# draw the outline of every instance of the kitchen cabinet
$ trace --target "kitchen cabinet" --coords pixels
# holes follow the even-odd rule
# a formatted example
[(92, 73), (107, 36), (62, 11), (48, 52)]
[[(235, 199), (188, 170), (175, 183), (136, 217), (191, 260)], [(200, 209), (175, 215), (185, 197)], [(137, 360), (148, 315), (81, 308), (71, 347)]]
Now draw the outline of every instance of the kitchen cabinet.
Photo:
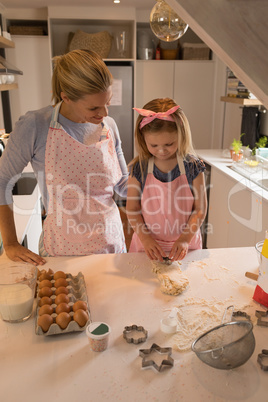
[[(174, 99), (181, 106), (189, 121), (191, 129), (194, 148), (199, 148), (210, 147), (213, 136), (213, 123), (215, 107), (216, 107), (214, 94), (215, 88), (214, 78), (216, 73), (216, 63), (213, 61), (184, 61), (180, 62), (175, 62), (174, 83)], [(217, 107), (222, 107), (219, 103)]]
[[(10, 107), (9, 90), (17, 89), (18, 87), (16, 83), (11, 83), (13, 84), (0, 84), (0, 88), (2, 105), (3, 116), (1, 116), (0, 121), (1, 127), (6, 129), (7, 133), (8, 132), (10, 131), (12, 126), (11, 117)], [(9, 48), (14, 49), (15, 45), (14, 41), (12, 41), (0, 35), (0, 52), (1, 56), (5, 58), (5, 51), (1, 49), (7, 49)], [(8, 71), (4, 66), (3, 70), (8, 72)], [(21, 71), (16, 72), (20, 74), (21, 74)]]
[[(252, 191), (236, 180), (229, 177), (216, 168), (212, 167), (211, 172), (211, 181), (208, 219), (207, 248), (254, 246), (258, 240), (263, 239), (263, 234), (265, 221), (262, 209), (266, 203), (259, 195)], [(246, 179), (241, 176), (241, 181)]]
[[(216, 87), (215, 84), (215, 79), (217, 72), (217, 62), (212, 60), (204, 61), (192, 61), (180, 60), (172, 61), (138, 60), (136, 63), (136, 103), (137, 107), (141, 107), (150, 100), (160, 97), (162, 98), (167, 97), (173, 98), (183, 109), (189, 121), (191, 129), (194, 147), (197, 148), (211, 147), (213, 137), (215, 128), (214, 122), (216, 110), (224, 109), (220, 102), (215, 100)], [(220, 133), (220, 127), (217, 132)]]
[(148, 60), (144, 61), (140, 60), (137, 60), (136, 65), (136, 107), (141, 108), (148, 102), (155, 98), (159, 98), (168, 97), (173, 98), (174, 94), (174, 77), (175, 63), (172, 61), (168, 61), (160, 60), (162, 61)]
[(25, 246), (25, 247), (38, 254), (39, 252), (39, 240), (42, 230), (42, 217), (41, 194), (30, 165), (30, 163), (24, 170), (21, 177), (18, 182), (16, 193), (13, 195), (14, 209), (14, 218), (17, 236), (19, 243)]
[(17, 78), (19, 87), (17, 91), (10, 93), (11, 110), (12, 122), (13, 126), (20, 116), (25, 114), (28, 110), (35, 110), (46, 106), (51, 103), (51, 64), (49, 56), (49, 40), (48, 36), (35, 36), (13, 35), (12, 38), (16, 46), (16, 52), (7, 51), (8, 58), (11, 63), (19, 66), (23, 71), (23, 75)]

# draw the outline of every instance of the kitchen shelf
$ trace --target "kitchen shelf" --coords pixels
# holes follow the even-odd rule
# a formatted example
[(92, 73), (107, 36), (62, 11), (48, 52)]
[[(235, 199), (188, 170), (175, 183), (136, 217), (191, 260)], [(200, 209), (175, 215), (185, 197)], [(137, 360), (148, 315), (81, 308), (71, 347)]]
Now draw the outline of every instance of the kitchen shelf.
[(0, 36), (0, 48), (15, 48), (15, 43), (12, 41), (2, 36)]
[(2, 91), (6, 91), (16, 89), (18, 88), (18, 84), (14, 83), (12, 84), (0, 84), (0, 92)]
[(253, 106), (262, 105), (262, 101), (261, 103), (258, 99), (237, 98), (228, 96), (223, 96), (219, 99), (224, 102), (232, 103), (244, 106)]

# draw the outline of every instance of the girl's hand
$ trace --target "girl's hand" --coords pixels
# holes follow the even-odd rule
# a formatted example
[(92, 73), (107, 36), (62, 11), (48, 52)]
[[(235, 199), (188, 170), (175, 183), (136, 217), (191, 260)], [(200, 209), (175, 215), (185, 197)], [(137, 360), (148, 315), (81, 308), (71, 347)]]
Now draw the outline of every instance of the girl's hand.
[(181, 260), (187, 255), (189, 246), (189, 243), (185, 241), (180, 241), (180, 239), (179, 239), (175, 242), (174, 242), (173, 246), (169, 255), (169, 258), (174, 261), (175, 260)]
[(156, 260), (163, 261), (163, 257), (167, 256), (166, 255), (165, 253), (158, 243), (150, 236), (149, 236), (142, 242), (145, 251), (150, 260)]
[(46, 262), (46, 260), (40, 256), (27, 249), (18, 243), (16, 243), (11, 245), (3, 247), (8, 258), (16, 262), (23, 262), (30, 263), (36, 266), (40, 265), (44, 265)]

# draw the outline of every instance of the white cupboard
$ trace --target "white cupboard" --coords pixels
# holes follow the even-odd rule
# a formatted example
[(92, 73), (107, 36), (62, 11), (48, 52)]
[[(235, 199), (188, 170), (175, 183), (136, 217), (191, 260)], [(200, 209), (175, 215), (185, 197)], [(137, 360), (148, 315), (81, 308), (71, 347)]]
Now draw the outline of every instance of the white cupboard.
[(151, 100), (158, 97), (162, 98), (169, 97), (174, 99), (183, 109), (189, 121), (192, 133), (194, 148), (211, 148), (214, 127), (213, 123), (215, 108), (224, 108), (220, 101), (215, 99), (215, 85), (216, 63), (210, 60), (206, 61), (146, 61), (140, 60), (136, 62), (136, 103), (137, 107), (142, 107), (146, 103)]
[(17, 77), (18, 89), (10, 92), (11, 114), (13, 127), (20, 116), (31, 110), (35, 110), (46, 106), (51, 103), (51, 60), (49, 56), (49, 40), (48, 36), (17, 36), (13, 35), (12, 39), (15, 44), (15, 51), (12, 52), (7, 50), (7, 56), (11, 64), (18, 66), (19, 69), (23, 71), (23, 75)]
[(217, 169), (212, 167), (211, 172), (211, 179), (210, 196), (208, 216), (207, 248), (236, 247), (254, 246), (258, 240), (263, 240), (267, 215), (268, 211), (268, 203), (255, 193), (236, 180), (229, 177)]

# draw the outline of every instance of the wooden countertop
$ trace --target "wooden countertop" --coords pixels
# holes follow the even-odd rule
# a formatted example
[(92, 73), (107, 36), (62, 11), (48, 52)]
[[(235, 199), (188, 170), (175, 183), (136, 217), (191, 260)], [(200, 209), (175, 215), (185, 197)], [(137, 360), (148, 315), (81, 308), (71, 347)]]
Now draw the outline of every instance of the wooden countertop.
[[(47, 258), (46, 269), (61, 270), (75, 274), (80, 271), (84, 274), (92, 320), (107, 322), (111, 327), (111, 333), (107, 350), (101, 353), (90, 351), (86, 332), (80, 332), (51, 336), (39, 336), (35, 334), (35, 314), (28, 321), (18, 324), (0, 322), (1, 392), (7, 402), (19, 401), (23, 398), (28, 402), (67, 401), (145, 401), (225, 401), (267, 401), (267, 372), (262, 371), (257, 362), (257, 355), (264, 349), (268, 349), (267, 336), (268, 328), (256, 326), (255, 309), (266, 310), (251, 299), (257, 283), (245, 277), (245, 271), (258, 272), (258, 262), (255, 248), (246, 248), (199, 250), (189, 252), (181, 267), (182, 271), (189, 279), (189, 287), (179, 297), (161, 294), (159, 282), (151, 271), (151, 265), (145, 254), (97, 255), (81, 257), (69, 257)], [(256, 340), (256, 347), (254, 353), (248, 362), (239, 368), (228, 371), (214, 369), (201, 362), (192, 351), (178, 352), (174, 347), (174, 335), (163, 334), (160, 329), (160, 320), (167, 315), (173, 307), (191, 302), (201, 301), (206, 299), (215, 303), (234, 304), (236, 309), (246, 305), (254, 323), (254, 333)], [(150, 348), (154, 342), (162, 347), (173, 347), (174, 366), (158, 373), (150, 368), (142, 369), (139, 349)], [(124, 327), (133, 324), (141, 325), (149, 331), (147, 341), (137, 345), (127, 343), (122, 335)]]

